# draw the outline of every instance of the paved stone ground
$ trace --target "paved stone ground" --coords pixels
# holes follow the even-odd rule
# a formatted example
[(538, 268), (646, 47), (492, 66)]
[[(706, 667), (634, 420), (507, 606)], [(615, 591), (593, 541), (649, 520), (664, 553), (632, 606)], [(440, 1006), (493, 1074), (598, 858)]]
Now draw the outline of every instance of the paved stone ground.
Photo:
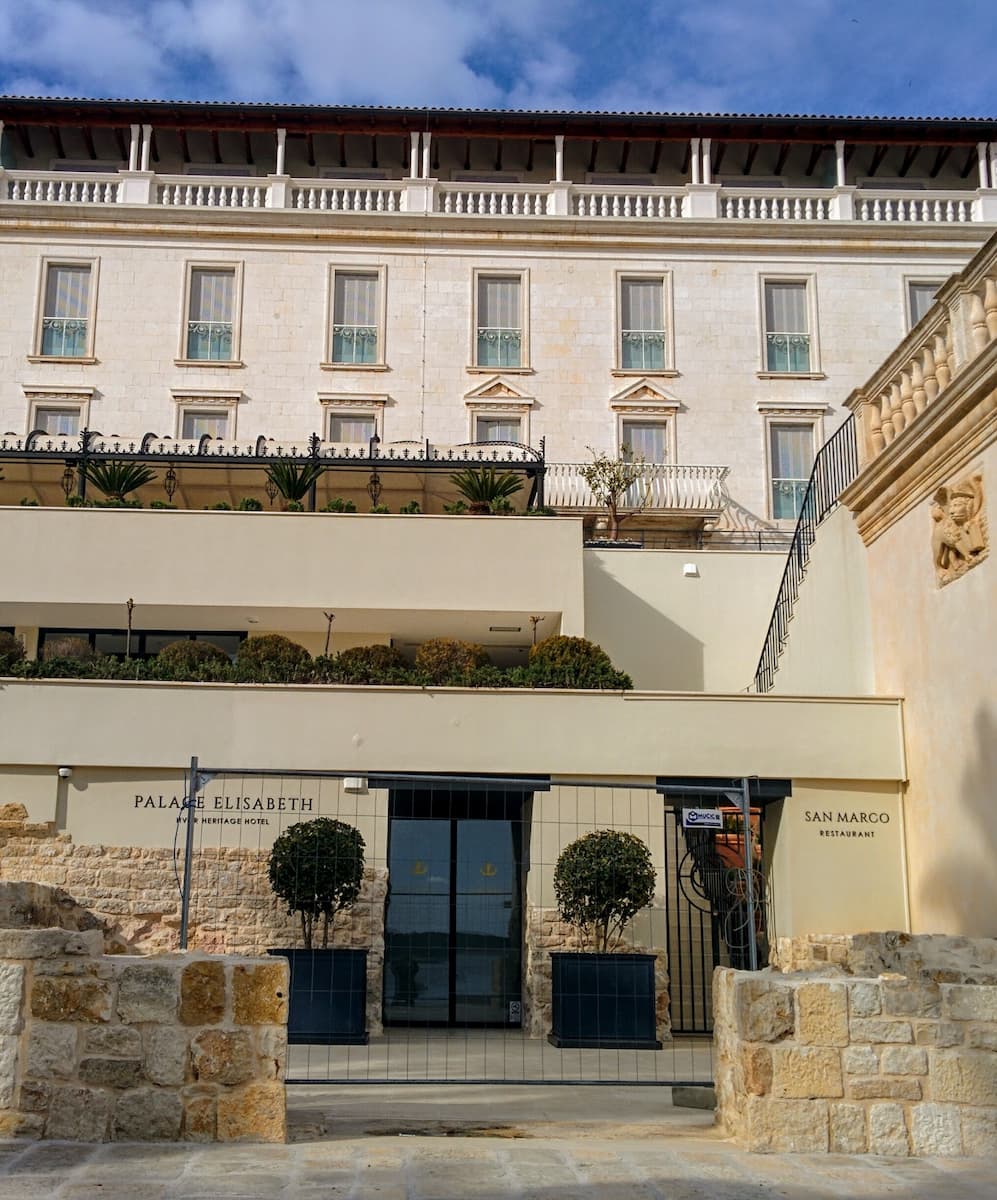
[(997, 1194), (997, 1162), (981, 1160), (897, 1160), (866, 1158), (748, 1155), (718, 1136), (710, 1112), (671, 1107), (668, 1089), (623, 1087), (372, 1086), (289, 1088), (289, 1146), (224, 1146), (0, 1142), (0, 1200), (768, 1200), (772, 1196), (788, 1200), (993, 1200)]

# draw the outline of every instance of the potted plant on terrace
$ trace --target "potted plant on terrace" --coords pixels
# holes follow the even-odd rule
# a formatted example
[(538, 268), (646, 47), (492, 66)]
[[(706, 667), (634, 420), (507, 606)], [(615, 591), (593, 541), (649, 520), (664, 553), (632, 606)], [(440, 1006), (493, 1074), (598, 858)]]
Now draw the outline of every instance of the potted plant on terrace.
[(559, 1047), (661, 1049), (656, 1036), (655, 955), (619, 952), (624, 927), (653, 900), (656, 876), (649, 849), (639, 837), (622, 831), (600, 829), (578, 839), (563, 850), (555, 866), (554, 887), (560, 917), (578, 930), (585, 951), (552, 953), (552, 1029), (547, 1040)]
[(126, 496), (152, 481), (156, 472), (151, 468), (140, 463), (117, 460), (105, 460), (87, 463), (80, 469), (86, 479), (102, 492), (111, 506), (126, 506), (131, 503)]
[(646, 462), (642, 456), (634, 454), (629, 445), (623, 445), (616, 459), (588, 447), (593, 456), (593, 462), (579, 467), (579, 474), (589, 488), (596, 502), (606, 509), (609, 542), (618, 542), (621, 523), (647, 507), (650, 497), (650, 490), (642, 481), (645, 474)]
[(450, 480), (461, 495), (468, 502), (468, 511), (473, 514), (486, 514), (494, 511), (493, 506), (507, 500), (522, 489), (523, 481), (513, 472), (498, 472), (492, 467), (477, 469), (468, 469), (451, 475)]
[[(275, 839), (269, 858), (268, 875), (273, 893), (300, 917), (303, 948), (275, 948), (269, 953), (288, 957), (290, 968), (288, 1039), (289, 1043), (366, 1044), (366, 949), (329, 947), (329, 928), (337, 913), (349, 910), (359, 896), (363, 875), (365, 843), (357, 828), (333, 818), (321, 817), (292, 825)], [(321, 931), (321, 946), (313, 945), (319, 927)]]
[(269, 483), (282, 498), (284, 511), (302, 511), (304, 502), (313, 486), (326, 470), (324, 464), (312, 462), (297, 463), (285, 460), (276, 460), (266, 467), (266, 475)]

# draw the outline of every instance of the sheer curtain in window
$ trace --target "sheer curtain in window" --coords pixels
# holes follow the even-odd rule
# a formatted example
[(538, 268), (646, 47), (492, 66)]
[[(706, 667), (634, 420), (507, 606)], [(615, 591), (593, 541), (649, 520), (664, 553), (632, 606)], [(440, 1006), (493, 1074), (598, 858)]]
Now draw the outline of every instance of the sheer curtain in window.
[(206, 434), (214, 438), (223, 439), (228, 436), (229, 424), (229, 415), (227, 411), (221, 412), (206, 412), (188, 411), (183, 413), (181, 435), (185, 439), (198, 439)]
[(664, 365), (664, 339), (663, 284), (660, 279), (623, 279), (621, 283), (621, 365), (623, 369), (662, 369)]
[(230, 360), (232, 356), (232, 340), (235, 285), (235, 272), (231, 270), (220, 271), (198, 268), (191, 271), (188, 322), (187, 358), (199, 360)]
[(767, 281), (764, 288), (767, 370), (774, 371), (808, 372), (810, 368), (810, 339), (808, 321), (807, 287), (803, 282)]
[(937, 282), (911, 282), (908, 284), (909, 296), (910, 326), (914, 326), (923, 318), (934, 304), (935, 296), (942, 283)]
[(377, 275), (368, 273), (335, 273), (334, 288), (332, 361), (339, 363), (376, 363), (378, 359), (377, 334), (378, 316)]
[(629, 446), (635, 457), (642, 458), (649, 463), (665, 463), (667, 459), (667, 423), (663, 421), (646, 422), (632, 421), (624, 421), (622, 435), (623, 446)]
[(41, 354), (46, 356), (67, 357), (84, 357), (87, 351), (88, 333), (90, 268), (86, 265), (59, 264), (49, 266), (47, 271), (42, 324)]
[(770, 427), (770, 457), (772, 484), (772, 503), (773, 517), (777, 519), (790, 519), (798, 516), (813, 465), (814, 454), (812, 425), (774, 425)]
[(376, 431), (376, 423), (373, 416), (363, 414), (330, 414), (329, 421), (329, 440), (336, 443), (367, 444)]
[(478, 280), (477, 315), (477, 366), (520, 366), (522, 345), (521, 306), (521, 282), (520, 277), (480, 276)]
[(476, 441), (502, 441), (521, 442), (521, 423), (518, 417), (477, 417), (475, 427)]
[(78, 408), (61, 409), (57, 408), (40, 408), (35, 411), (34, 427), (52, 436), (71, 436), (79, 433), (80, 412)]

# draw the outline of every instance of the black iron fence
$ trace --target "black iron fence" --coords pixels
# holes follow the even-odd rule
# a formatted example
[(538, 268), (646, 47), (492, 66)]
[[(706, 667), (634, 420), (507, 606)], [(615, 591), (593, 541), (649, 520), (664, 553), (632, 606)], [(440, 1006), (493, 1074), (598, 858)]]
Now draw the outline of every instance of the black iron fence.
[(858, 469), (855, 418), (851, 415), (819, 451), (804, 495), (797, 524), (790, 543), (786, 564), (769, 627), (751, 688), (754, 692), (765, 693), (772, 689), (780, 657), (789, 635), (789, 626), (802, 582), (805, 576), (818, 525), (836, 508), (841, 493), (856, 477)]

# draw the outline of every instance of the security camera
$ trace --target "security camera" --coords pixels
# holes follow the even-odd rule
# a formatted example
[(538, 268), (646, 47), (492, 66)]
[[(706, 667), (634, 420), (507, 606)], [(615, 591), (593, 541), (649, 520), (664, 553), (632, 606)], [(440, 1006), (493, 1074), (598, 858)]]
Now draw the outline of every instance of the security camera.
[(58, 777), (61, 779), (71, 779), (73, 774), (73, 768), (68, 766), (62, 766), (58, 768)]

